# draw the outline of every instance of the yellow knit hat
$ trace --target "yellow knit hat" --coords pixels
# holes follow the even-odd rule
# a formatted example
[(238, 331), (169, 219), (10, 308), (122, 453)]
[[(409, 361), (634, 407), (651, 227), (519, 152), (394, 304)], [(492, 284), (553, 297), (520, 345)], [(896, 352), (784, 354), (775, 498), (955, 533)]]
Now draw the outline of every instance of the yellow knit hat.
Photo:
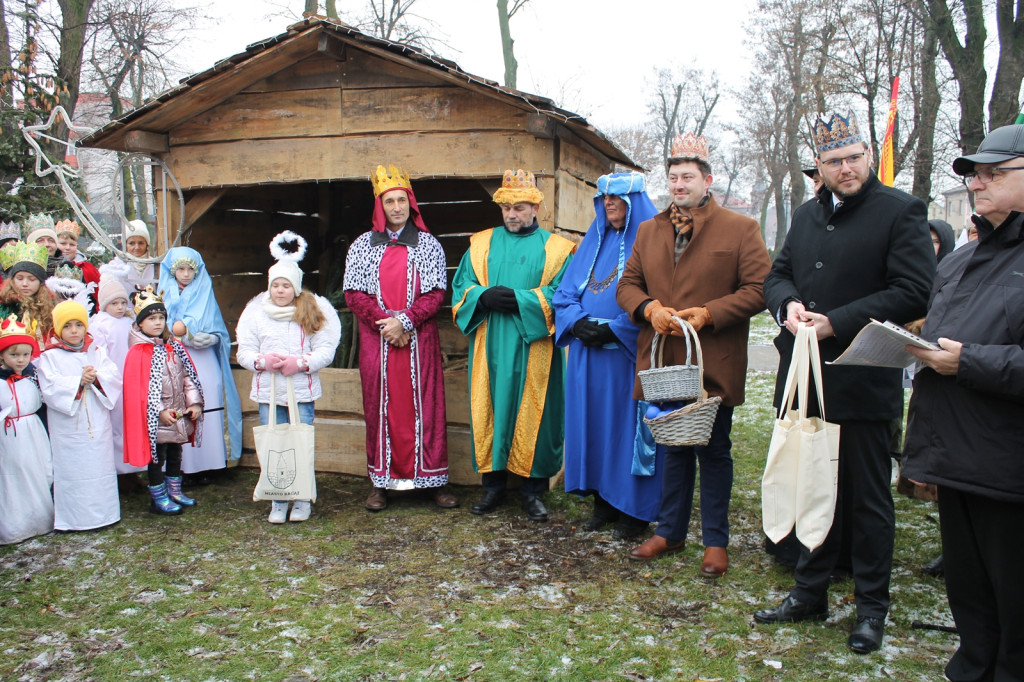
[(75, 301), (68, 300), (60, 303), (53, 308), (52, 314), (54, 332), (59, 335), (67, 323), (72, 320), (78, 320), (88, 328), (88, 315), (87, 311), (83, 305)]

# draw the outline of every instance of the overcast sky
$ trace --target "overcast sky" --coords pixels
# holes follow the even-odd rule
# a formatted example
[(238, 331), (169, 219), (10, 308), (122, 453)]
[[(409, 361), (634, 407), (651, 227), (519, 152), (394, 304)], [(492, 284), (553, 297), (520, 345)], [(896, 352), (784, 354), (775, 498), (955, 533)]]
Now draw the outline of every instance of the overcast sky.
[[(717, 70), (725, 87), (741, 88), (750, 70), (744, 27), (754, 0), (719, 0), (707, 4), (688, 0), (635, 0), (631, 3), (611, 0), (532, 0), (512, 18), (511, 26), (519, 68), (518, 89), (552, 98), (602, 128), (627, 125), (647, 118), (647, 105), (654, 69), (686, 66)], [(214, 20), (203, 24), (177, 57), (194, 73), (210, 67), (217, 61), (242, 51), (246, 45), (277, 35), (300, 17), (303, 0), (217, 0), (204, 9)], [(412, 10), (428, 22), (427, 31), (447, 45), (437, 51), (473, 74), (501, 82), (504, 74), (495, 0), (418, 0)], [(724, 118), (731, 118), (736, 106), (731, 101), (721, 104)], [(361, 4), (361, 0), (338, 0), (339, 7)], [(294, 13), (288, 18), (282, 8), (294, 6)]]

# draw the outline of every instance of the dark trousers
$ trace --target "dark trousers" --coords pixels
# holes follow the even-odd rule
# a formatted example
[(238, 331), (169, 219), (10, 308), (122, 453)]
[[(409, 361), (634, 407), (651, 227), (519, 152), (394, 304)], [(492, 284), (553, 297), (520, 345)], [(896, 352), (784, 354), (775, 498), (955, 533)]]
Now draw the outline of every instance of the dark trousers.
[(727, 547), (729, 539), (729, 521), (728, 516), (733, 478), (733, 466), (730, 435), (734, 408), (722, 406), (718, 410), (708, 444), (704, 446), (683, 447), (677, 446), (657, 446), (665, 449), (662, 497), (656, 534), (675, 544), (686, 539), (690, 520), (698, 463), (700, 471), (702, 537), (704, 545), (710, 547)]
[[(525, 498), (543, 495), (549, 488), (549, 478), (522, 478), (522, 482), (518, 490), (521, 497)], [(482, 474), (482, 486), (487, 491), (500, 493), (505, 491), (507, 487), (508, 473), (505, 469), (500, 471), (487, 472)]]
[(948, 602), (960, 636), (960, 646), (945, 668), (948, 679), (956, 681), (1024, 681), (1024, 564), (1024, 504), (1000, 501), (940, 486), (938, 501)]
[(891, 421), (840, 421), (838, 492), (833, 523), (824, 543), (813, 552), (802, 547), (795, 571), (796, 585), (791, 591), (792, 596), (802, 601), (817, 604), (826, 600), (830, 576), (839, 561), (844, 543), (844, 532), (850, 535), (851, 567), (855, 585), (855, 599), (858, 615), (884, 619), (889, 608), (889, 586), (893, 553), (895, 516), (891, 488), (892, 465), (889, 450), (891, 435)]
[(165, 479), (164, 467), (166, 464), (166, 476), (181, 477), (182, 446), (176, 443), (158, 443), (157, 448), (157, 462), (151, 462), (148, 466), (148, 484), (154, 487), (163, 484)]

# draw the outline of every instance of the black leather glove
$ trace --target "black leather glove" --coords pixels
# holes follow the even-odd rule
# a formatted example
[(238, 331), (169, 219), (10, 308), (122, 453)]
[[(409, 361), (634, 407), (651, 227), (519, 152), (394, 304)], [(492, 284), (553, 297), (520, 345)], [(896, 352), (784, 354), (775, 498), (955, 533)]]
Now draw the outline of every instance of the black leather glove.
[(618, 339), (612, 330), (609, 324), (596, 324), (597, 329), (595, 333), (595, 338), (592, 344), (588, 344), (586, 345), (602, 346), (611, 343), (617, 343)]
[(480, 296), (478, 300), (484, 307), (497, 312), (508, 313), (516, 313), (519, 309), (518, 302), (516, 298), (514, 290), (504, 286), (494, 286), (486, 289)]
[(572, 329), (572, 334), (581, 340), (584, 344), (589, 345), (596, 337), (598, 324), (585, 318), (581, 318), (574, 325)]

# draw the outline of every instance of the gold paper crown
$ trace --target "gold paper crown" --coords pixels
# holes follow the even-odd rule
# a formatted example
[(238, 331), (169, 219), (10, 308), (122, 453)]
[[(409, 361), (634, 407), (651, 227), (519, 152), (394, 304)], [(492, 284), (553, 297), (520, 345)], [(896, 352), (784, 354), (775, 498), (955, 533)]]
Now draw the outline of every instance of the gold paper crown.
[(53, 229), (55, 226), (53, 219), (50, 215), (38, 213), (30, 215), (23, 228), (25, 238), (30, 234), (38, 229), (44, 229), (46, 228)]
[(15, 252), (17, 241), (5, 243), (3, 247), (0, 247), (0, 269), (6, 271), (15, 263)]
[(30, 262), (40, 267), (45, 271), (48, 260), (48, 253), (46, 247), (40, 244), (23, 242), (17, 242), (15, 245), (14, 258), (14, 263), (26, 262)]
[(10, 222), (6, 222), (0, 223), (0, 241), (3, 241), (13, 239), (17, 240), (21, 238), (21, 233), (20, 226), (12, 221)]
[(162, 306), (164, 302), (162, 296), (154, 291), (152, 285), (147, 285), (145, 289), (141, 290), (134, 298), (134, 305), (133, 310), (136, 317), (145, 309), (151, 306), (158, 304)]
[(539, 204), (543, 202), (544, 195), (536, 186), (535, 176), (532, 172), (522, 169), (514, 170), (509, 169), (504, 172), (502, 185), (493, 196), (493, 202), (500, 204), (509, 204), (524, 203)]
[(371, 177), (374, 191), (374, 196), (377, 197), (390, 190), (400, 188), (411, 189), (411, 181), (409, 175), (403, 170), (393, 165), (389, 165), (386, 170), (383, 165), (378, 165), (374, 173)]
[(72, 264), (66, 263), (61, 263), (55, 270), (53, 276), (60, 279), (67, 279), (80, 281), (84, 281), (82, 269)]
[(72, 220), (63, 220), (56, 223), (55, 228), (54, 228), (58, 235), (64, 232), (68, 232), (74, 234), (77, 239), (80, 235), (80, 231), (81, 229), (77, 222)]
[(11, 314), (0, 323), (0, 339), (16, 336), (26, 336), (34, 338), (38, 324), (27, 315), (26, 313), (20, 322), (15, 314)]
[(694, 159), (709, 163), (709, 146), (706, 138), (702, 135), (698, 136), (691, 132), (683, 134), (677, 134), (673, 140), (670, 153), (670, 158)]
[(819, 155), (823, 152), (829, 151), (860, 142), (864, 140), (854, 113), (851, 109), (845, 118), (838, 113), (833, 113), (826, 122), (823, 114), (818, 117), (814, 124), (812, 129), (816, 154)]

